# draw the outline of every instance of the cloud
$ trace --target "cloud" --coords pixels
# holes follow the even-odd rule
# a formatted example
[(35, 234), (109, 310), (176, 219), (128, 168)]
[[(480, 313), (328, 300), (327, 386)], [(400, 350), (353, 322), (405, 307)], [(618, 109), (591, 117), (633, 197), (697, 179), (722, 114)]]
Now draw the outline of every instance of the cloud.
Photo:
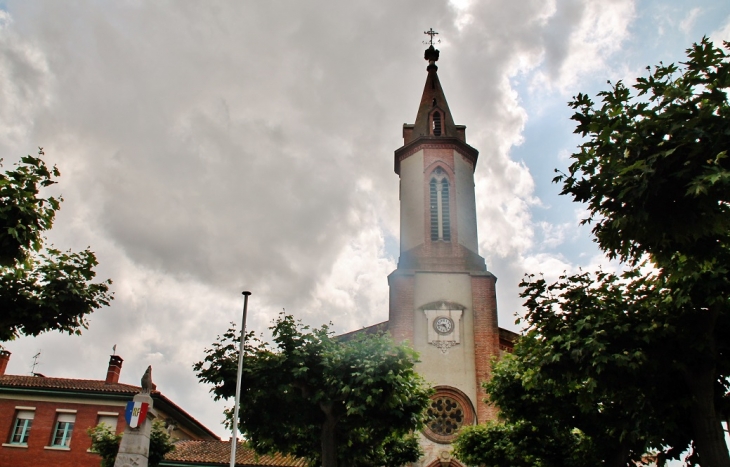
[(46, 58), (43, 52), (30, 41), (21, 37), (12, 29), (13, 25), (12, 16), (5, 11), (0, 10), (0, 83), (0, 146), (3, 154), (17, 149), (32, 129), (34, 116), (48, 108), (51, 99), (50, 88), (52, 79), (50, 75)]
[[(567, 223), (555, 224), (543, 221), (538, 223), (540, 229), (542, 234), (542, 246), (552, 248), (559, 246), (564, 243), (566, 239), (576, 235), (576, 226), (572, 223)], [(569, 233), (572, 229), (574, 234), (570, 237)]]
[(545, 62), (542, 68), (532, 79), (532, 92), (540, 92), (546, 88), (558, 90), (564, 94), (575, 87), (578, 79), (607, 67), (606, 59), (620, 50), (623, 42), (629, 37), (629, 26), (635, 17), (635, 6), (633, 0), (615, 0), (604, 2), (594, 2), (582, 0), (572, 0), (567, 2), (548, 19), (543, 38), (545, 45), (543, 57)]
[(730, 41), (730, 15), (725, 20), (723, 25), (718, 29), (712, 32), (709, 36), (710, 38), (716, 46), (720, 46), (722, 43), (722, 41)]
[[(481, 152), (475, 175), (481, 253), (498, 277), (501, 324), (510, 328), (513, 314), (521, 309), (517, 283), (526, 271), (554, 272), (596, 262), (594, 250), (568, 251), (561, 240), (570, 237), (563, 219), (535, 220), (532, 210), (552, 204), (536, 195), (536, 169), (512, 158), (513, 149), (525, 141), (528, 99), (565, 100), (561, 92), (609, 65), (607, 58), (618, 56), (629, 36), (635, 8), (632, 1), (423, 2), (315, 1), (303, 2), (112, 2), (39, 0), (35, 2), (10, 1), (0, 15), (0, 142), (6, 164), (42, 145), (49, 163), (58, 165), (63, 175), (54, 190), (66, 198), (49, 238), (58, 248), (90, 248), (98, 254), (100, 279), (113, 278), (116, 298), (110, 308), (92, 314), (90, 329), (79, 338), (52, 333), (9, 343), (11, 373), (26, 373), (33, 354), (43, 348), (42, 372), (50, 376), (103, 378), (112, 344), (125, 360), (121, 381), (134, 383), (151, 362), (161, 390), (220, 434), (221, 404), (214, 404), (192, 373), (191, 366), (230, 322), (240, 322), (243, 289), (252, 291), (248, 328), (263, 332), (283, 307), (314, 326), (332, 321), (339, 332), (355, 329), (387, 319), (387, 276), (397, 261), (389, 247), (399, 235), (398, 178), (393, 172), (393, 151), (402, 145), (401, 124), (413, 122), (426, 75), (421, 32), (432, 26), (442, 38), (439, 72), (456, 124), (467, 124), (467, 141)], [(530, 84), (531, 93), (518, 88), (517, 80)]]
[[(397, 177), (392, 171), (392, 151), (399, 146), (399, 130), (405, 115), (414, 115), (424, 77), (420, 31), (424, 17), (451, 16), (448, 6), (419, 7), (420, 15), (413, 18), (363, 1), (341, 6), (335, 3), (224, 5), (177, 2), (154, 5), (81, 2), (69, 6), (50, 1), (36, 4), (10, 3), (0, 33), (0, 75), (3, 79), (0, 144), (15, 158), (42, 144), (49, 160), (63, 171), (58, 188), (66, 200), (48, 239), (59, 247), (79, 249), (90, 245), (100, 259), (99, 278), (113, 277), (115, 296), (112, 306), (91, 316), (91, 328), (80, 338), (51, 334), (12, 343), (11, 371), (18, 371), (39, 347), (44, 349), (44, 371), (50, 376), (103, 377), (107, 353), (115, 343), (126, 362), (122, 379), (131, 383), (152, 362), (160, 388), (196, 408), (207, 389), (198, 387), (190, 367), (230, 321), (240, 320), (241, 289), (253, 291), (248, 327), (263, 332), (282, 307), (316, 325), (332, 321), (340, 332), (387, 319), (387, 275), (396, 265), (384, 254), (385, 239), (398, 235)], [(210, 403), (201, 418), (216, 430), (221, 411)], [(411, 73), (397, 58), (412, 57)], [(84, 368), (64, 363), (76, 361), (83, 354)]]
[(684, 34), (689, 35), (694, 27), (698, 17), (701, 12), (701, 8), (694, 8), (689, 11), (687, 15), (679, 24), (679, 28)]

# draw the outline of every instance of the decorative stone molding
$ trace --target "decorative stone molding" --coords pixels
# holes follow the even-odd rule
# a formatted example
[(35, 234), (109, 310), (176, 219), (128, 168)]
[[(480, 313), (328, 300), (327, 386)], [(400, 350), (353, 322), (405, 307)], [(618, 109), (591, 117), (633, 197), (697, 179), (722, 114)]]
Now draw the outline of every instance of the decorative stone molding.
[(400, 163), (406, 158), (423, 149), (446, 149), (453, 150), (460, 154), (472, 163), (475, 168), (478, 157), (478, 151), (474, 148), (457, 138), (451, 137), (421, 136), (395, 151), (394, 158), (394, 168), (396, 173), (400, 175)]
[(440, 350), (442, 354), (447, 354), (449, 349), (459, 344), (453, 341), (436, 341), (434, 342), (430, 342), (430, 344), (435, 346), (436, 347)]

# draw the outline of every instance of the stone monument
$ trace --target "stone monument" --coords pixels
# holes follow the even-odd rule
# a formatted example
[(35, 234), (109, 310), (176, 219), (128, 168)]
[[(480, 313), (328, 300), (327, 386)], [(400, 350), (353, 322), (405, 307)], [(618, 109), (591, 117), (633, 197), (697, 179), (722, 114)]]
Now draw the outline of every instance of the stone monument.
[(152, 381), (151, 368), (149, 365), (141, 380), (141, 391), (127, 405), (125, 416), (127, 423), (115, 462), (113, 467), (147, 467), (148, 463), (152, 420), (155, 418), (153, 409), (153, 400), (151, 396), (151, 391), (157, 388)]

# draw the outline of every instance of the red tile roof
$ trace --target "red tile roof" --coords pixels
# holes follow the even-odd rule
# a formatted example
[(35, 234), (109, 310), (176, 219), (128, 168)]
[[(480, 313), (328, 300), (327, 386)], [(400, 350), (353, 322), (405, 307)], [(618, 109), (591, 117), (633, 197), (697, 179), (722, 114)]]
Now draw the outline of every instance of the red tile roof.
[(54, 389), (74, 391), (104, 392), (107, 393), (126, 393), (134, 395), (142, 389), (138, 386), (119, 383), (108, 384), (103, 380), (92, 380), (61, 378), (32, 376), (8, 375), (2, 375), (0, 378), (0, 387), (11, 387), (41, 389)]
[[(214, 441), (187, 440), (175, 442), (175, 450), (165, 456), (165, 461), (195, 464), (199, 463), (229, 465), (230, 459), (230, 441)], [(236, 452), (236, 465), (243, 467), (265, 466), (288, 467), (305, 467), (309, 464), (303, 459), (277, 454), (272, 456), (264, 455), (259, 456), (252, 450), (239, 443)]]
[(503, 328), (499, 328), (499, 335), (500, 339), (503, 339), (509, 342), (513, 343), (518, 340), (521, 335), (512, 331)]
[[(103, 380), (95, 380), (60, 378), (40, 376), (0, 375), (0, 389), (38, 390), (45, 391), (50, 390), (70, 393), (75, 392), (94, 394), (99, 394), (128, 397), (133, 396), (141, 391), (142, 387), (120, 383), (107, 383)], [(152, 394), (153, 398), (168, 409), (179, 413), (184, 419), (188, 420), (191, 426), (203, 436), (208, 436), (214, 439), (220, 439), (216, 434), (156, 389)]]

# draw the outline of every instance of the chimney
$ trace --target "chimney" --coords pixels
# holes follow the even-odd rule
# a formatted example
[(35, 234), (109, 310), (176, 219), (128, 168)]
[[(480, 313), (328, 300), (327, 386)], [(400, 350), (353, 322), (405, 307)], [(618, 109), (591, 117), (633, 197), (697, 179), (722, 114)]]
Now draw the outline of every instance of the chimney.
[(10, 352), (6, 350), (0, 350), (0, 376), (4, 375), (10, 358), (11, 352)]
[(121, 371), (123, 359), (116, 355), (111, 355), (110, 358), (105, 384), (113, 384), (118, 383)]

